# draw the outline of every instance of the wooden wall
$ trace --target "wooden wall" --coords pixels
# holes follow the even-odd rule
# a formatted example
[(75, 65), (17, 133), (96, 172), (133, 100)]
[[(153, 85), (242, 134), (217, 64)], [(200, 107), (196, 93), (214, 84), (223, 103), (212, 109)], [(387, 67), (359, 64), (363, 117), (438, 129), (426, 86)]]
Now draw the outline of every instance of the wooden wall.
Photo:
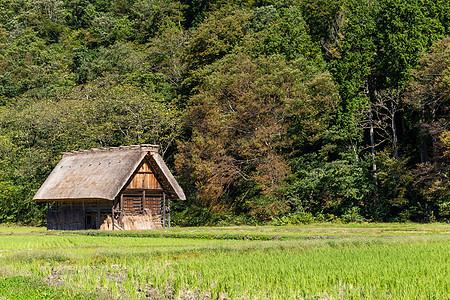
[(154, 226), (159, 228), (162, 226), (163, 192), (157, 193), (150, 193), (149, 191), (143, 190), (139, 191), (135, 190), (126, 190), (123, 194), (122, 198), (123, 206), (123, 215), (135, 215), (141, 215), (145, 213), (151, 215)]
[[(149, 164), (145, 161), (136, 173), (122, 195), (123, 209), (123, 216), (130, 216), (147, 215), (151, 217), (154, 228), (162, 228), (163, 190), (151, 169)], [(146, 218), (146, 219), (148, 223), (148, 218)]]
[(158, 190), (162, 190), (161, 186), (157, 180), (154, 174), (151, 170), (149, 164), (146, 162), (144, 162), (141, 167), (138, 171), (134, 176), (130, 183), (127, 187), (127, 189), (141, 189)]
[[(112, 229), (112, 210), (113, 202), (105, 200), (103, 201), (63, 201), (53, 203), (51, 208), (47, 211), (47, 228), (50, 230), (73, 230), (96, 229)], [(124, 227), (139, 229), (145, 229), (162, 228), (163, 212), (163, 196), (162, 192), (158, 194), (152, 193), (145, 194), (145, 202), (143, 198), (144, 190), (140, 191), (132, 190), (134, 191), (126, 191), (123, 195), (122, 203), (123, 207), (122, 210), (116, 205), (117, 213), (115, 216), (115, 224)], [(124, 224), (126, 222), (131, 224)]]
[(68, 201), (54, 202), (47, 213), (47, 228), (50, 230), (71, 230), (94, 229), (100, 228), (101, 225), (111, 213), (113, 202), (105, 200), (101, 201), (98, 201)]

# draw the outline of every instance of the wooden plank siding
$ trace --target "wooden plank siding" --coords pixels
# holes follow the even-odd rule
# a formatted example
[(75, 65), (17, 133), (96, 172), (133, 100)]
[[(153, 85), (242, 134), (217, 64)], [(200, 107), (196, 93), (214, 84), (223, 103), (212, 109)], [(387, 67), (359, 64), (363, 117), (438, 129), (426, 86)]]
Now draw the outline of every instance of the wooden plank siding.
[[(90, 200), (86, 201), (65, 201), (55, 202), (47, 212), (47, 227), (51, 230), (71, 230), (98, 229), (102, 228), (102, 225), (112, 221), (112, 211), (114, 203), (110, 201), (104, 200), (93, 201)], [(119, 213), (115, 217), (115, 221), (118, 226), (124, 226), (124, 217), (150, 215), (152, 228), (160, 228), (163, 226), (162, 221), (162, 202), (163, 196), (162, 192), (158, 194), (153, 193), (145, 194), (145, 202), (143, 201), (144, 189), (140, 192), (133, 190), (131, 194), (126, 192), (122, 194), (122, 206), (117, 212)]]
[(162, 188), (160, 184), (156, 178), (154, 173), (151, 170), (149, 165), (146, 161), (142, 164), (141, 168), (137, 171), (129, 184), (126, 189), (140, 189), (157, 190), (161, 190), (162, 192)]
[(161, 227), (162, 221), (162, 213), (163, 190), (161, 186), (147, 161), (144, 161), (140, 168), (134, 175), (127, 187), (122, 193), (122, 212), (124, 216), (127, 215), (141, 215), (146, 212), (151, 214), (153, 224), (157, 227)]
[(142, 214), (146, 211), (151, 214), (155, 226), (161, 226), (162, 201), (162, 194), (158, 195), (154, 194), (145, 196), (145, 204), (144, 202), (143, 191), (139, 194), (134, 191), (133, 190), (134, 194), (123, 194), (123, 215), (138, 215)]
[(69, 230), (92, 229), (97, 229), (111, 214), (111, 208), (113, 204), (111, 201), (105, 200), (91, 200), (87, 201), (60, 201), (54, 203), (47, 213), (47, 228), (53, 230)]

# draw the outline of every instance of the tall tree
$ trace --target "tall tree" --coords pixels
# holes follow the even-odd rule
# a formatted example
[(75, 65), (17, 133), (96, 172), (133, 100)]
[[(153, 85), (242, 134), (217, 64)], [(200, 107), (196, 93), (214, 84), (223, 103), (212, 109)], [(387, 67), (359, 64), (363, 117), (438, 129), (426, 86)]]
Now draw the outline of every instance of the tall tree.
[[(419, 67), (412, 72), (413, 78), (410, 83), (406, 101), (410, 108), (413, 118), (417, 120), (416, 126), (419, 133), (420, 162), (413, 171), (414, 177), (414, 187), (417, 197), (417, 204), (411, 206), (418, 208), (420, 202), (422, 208), (425, 202), (430, 211), (421, 213), (428, 219), (433, 212), (435, 217), (439, 214), (443, 217), (449, 216), (450, 182), (450, 171), (448, 161), (448, 133), (450, 129), (450, 95), (449, 91), (450, 57), (450, 39), (448, 37), (437, 42), (424, 56), (419, 62)], [(439, 212), (435, 206), (441, 207)]]
[[(204, 69), (204, 76), (196, 94), (190, 101), (187, 118), (187, 127), (192, 133), (191, 140), (180, 144), (177, 159), (177, 169), (186, 176), (192, 178), (198, 189), (197, 195), (200, 200), (216, 208), (232, 207), (240, 211), (249, 211), (263, 218), (271, 215), (273, 206), (283, 204), (274, 197), (279, 193), (290, 170), (287, 158), (295, 143), (313, 143), (322, 136), (338, 103), (329, 75), (304, 59), (287, 62), (280, 56), (261, 57), (253, 59), (245, 53), (228, 54), (222, 59)], [(270, 203), (260, 203), (256, 201), (262, 194)]]

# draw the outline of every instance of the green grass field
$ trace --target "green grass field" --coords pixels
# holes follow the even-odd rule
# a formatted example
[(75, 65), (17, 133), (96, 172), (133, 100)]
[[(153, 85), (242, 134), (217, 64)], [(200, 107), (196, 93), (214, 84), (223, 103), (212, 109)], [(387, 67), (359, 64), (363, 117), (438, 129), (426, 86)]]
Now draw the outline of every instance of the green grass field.
[(168, 230), (125, 232), (70, 232), (48, 231), (43, 228), (11, 227), (0, 226), (0, 299), (226, 299), (450, 299), (450, 224), (409, 224), (318, 224), (299, 226), (283, 226), (203, 228), (173, 228)]

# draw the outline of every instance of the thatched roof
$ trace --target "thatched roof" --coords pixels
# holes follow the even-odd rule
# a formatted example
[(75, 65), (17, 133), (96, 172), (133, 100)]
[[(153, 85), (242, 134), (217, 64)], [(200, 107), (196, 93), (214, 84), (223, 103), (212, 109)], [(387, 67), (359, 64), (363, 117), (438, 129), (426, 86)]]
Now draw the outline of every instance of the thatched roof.
[(148, 145), (133, 146), (86, 150), (64, 153), (61, 160), (32, 199), (39, 201), (72, 200), (114, 200), (125, 186), (143, 161), (145, 158), (149, 162), (154, 173), (163, 188), (170, 196), (174, 200), (185, 200), (185, 196), (183, 191), (158, 153), (156, 146)]

